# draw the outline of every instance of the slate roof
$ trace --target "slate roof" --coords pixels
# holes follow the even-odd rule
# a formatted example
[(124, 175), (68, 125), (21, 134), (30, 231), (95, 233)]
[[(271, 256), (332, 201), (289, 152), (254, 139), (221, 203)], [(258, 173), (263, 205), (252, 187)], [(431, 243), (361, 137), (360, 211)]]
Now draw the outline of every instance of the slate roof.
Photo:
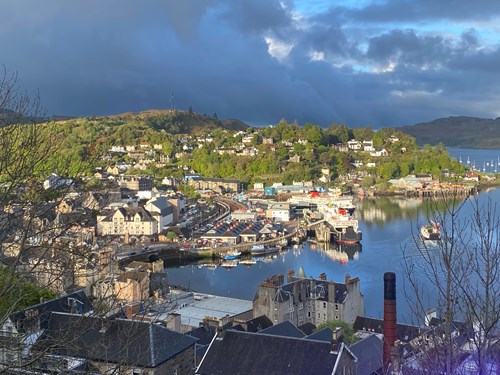
[[(329, 301), (341, 304), (346, 300), (348, 294), (347, 291), (347, 285), (342, 283), (334, 283), (334, 296), (329, 296), (329, 281), (314, 279), (307, 279), (298, 278), (293, 281), (276, 287), (276, 293), (273, 297), (273, 301), (280, 302), (284, 302), (288, 301), (293, 293), (295, 292), (299, 294), (299, 301), (301, 302), (310, 298), (312, 293), (314, 293), (318, 296), (314, 299), (321, 301)], [(300, 285), (304, 283), (306, 284), (306, 295), (302, 296)], [(312, 280), (314, 285), (313, 290), (309, 287)]]
[(196, 374), (279, 374), (296, 375), (310, 374), (321, 375), (326, 374), (331, 375), (338, 355), (331, 353), (331, 347), (330, 343), (255, 333), (232, 331), (227, 331), (222, 339), (218, 338), (214, 340), (197, 370)]
[(280, 323), (260, 331), (259, 330), (259, 334), (264, 334), (280, 336), (286, 337), (297, 338), (302, 338), (306, 335), (298, 329), (294, 324), (287, 320)]
[(383, 342), (374, 333), (350, 346), (350, 349), (357, 358), (358, 375), (369, 375), (381, 369), (383, 362)]
[(260, 316), (252, 319), (246, 322), (247, 330), (249, 332), (256, 332), (267, 328), (272, 326), (273, 324), (271, 320), (265, 315)]
[(324, 327), (326, 328), (320, 330), (305, 337), (307, 339), (321, 341), (328, 342), (332, 342), (333, 336), (333, 332), (331, 328), (327, 327)]
[(118, 363), (127, 365), (154, 368), (195, 344), (198, 339), (193, 337), (175, 332), (160, 325), (143, 322), (119, 319), (113, 320), (106, 320), (95, 317), (86, 317), (72, 314), (52, 313), (47, 329), (41, 336), (34, 346), (34, 350), (50, 348), (50, 354), (89, 359), (106, 363)]
[[(383, 334), (383, 320), (361, 316), (357, 316), (353, 326), (354, 331), (366, 331)], [(422, 332), (422, 328), (417, 326), (403, 324), (397, 323), (397, 339), (404, 343), (408, 342), (419, 336)]]
[(217, 328), (213, 326), (203, 327), (203, 326), (192, 330), (188, 332), (185, 333), (188, 335), (194, 337), (198, 339), (197, 344), (198, 345), (206, 345), (210, 344), (210, 343), (217, 332)]
[[(24, 333), (31, 333), (35, 324), (35, 329), (43, 329), (47, 328), (49, 319), (52, 312), (59, 312), (84, 314), (92, 312), (94, 307), (83, 290), (80, 290), (73, 293), (69, 294), (31, 306), (27, 308), (13, 312), (10, 316), (10, 320), (15, 324), (18, 331)], [(34, 319), (38, 320), (40, 323), (34, 323)]]
[(307, 322), (302, 325), (301, 324), (298, 328), (307, 335), (311, 335), (316, 327), (313, 323), (309, 322)]

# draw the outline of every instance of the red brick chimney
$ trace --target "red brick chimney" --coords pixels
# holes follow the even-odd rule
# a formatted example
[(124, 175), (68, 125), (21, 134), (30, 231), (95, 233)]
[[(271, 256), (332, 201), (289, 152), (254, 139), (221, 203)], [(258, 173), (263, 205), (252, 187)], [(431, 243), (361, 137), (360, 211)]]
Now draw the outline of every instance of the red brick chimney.
[(383, 369), (385, 373), (391, 360), (391, 352), (397, 337), (396, 299), (396, 273), (388, 272), (384, 274), (384, 320), (383, 331), (384, 335), (383, 354)]

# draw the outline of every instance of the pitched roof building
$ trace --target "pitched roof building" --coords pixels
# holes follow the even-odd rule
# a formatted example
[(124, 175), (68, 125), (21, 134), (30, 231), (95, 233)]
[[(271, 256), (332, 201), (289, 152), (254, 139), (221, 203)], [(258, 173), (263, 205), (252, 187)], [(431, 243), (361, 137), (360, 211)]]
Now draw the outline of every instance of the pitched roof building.
[(34, 345), (34, 350), (41, 350), (46, 352), (46, 348), (50, 348), (45, 356), (41, 358), (41, 362), (55, 356), (65, 359), (69, 362), (83, 359), (88, 361), (93, 367), (105, 374), (114, 371), (118, 373), (139, 374), (192, 374), (194, 365), (194, 347), (197, 339), (168, 329), (160, 325), (122, 319), (110, 320), (94, 317), (84, 317), (72, 314), (53, 313), (49, 321), (47, 329)]
[(289, 320), (297, 326), (310, 322), (316, 325), (333, 320), (340, 320), (352, 324), (358, 315), (364, 311), (363, 297), (360, 291), (360, 282), (358, 278), (351, 279), (347, 274), (345, 278), (345, 283), (338, 283), (326, 280), (326, 275), (322, 274), (320, 279), (306, 278), (304, 274), (295, 275), (292, 269), (288, 274), (287, 283), (285, 284), (283, 275), (272, 276), (260, 284), (253, 301), (253, 310), (254, 316), (267, 315), (274, 324)]

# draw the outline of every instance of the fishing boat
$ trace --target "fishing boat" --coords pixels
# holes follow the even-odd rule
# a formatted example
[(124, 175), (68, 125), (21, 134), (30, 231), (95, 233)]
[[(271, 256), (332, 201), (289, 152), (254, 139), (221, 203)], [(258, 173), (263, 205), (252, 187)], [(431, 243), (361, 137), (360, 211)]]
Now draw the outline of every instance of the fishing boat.
[(420, 230), (420, 234), (423, 240), (437, 241), (441, 239), (440, 234), (440, 228), (439, 223), (436, 223), (432, 222), (431, 224), (422, 226)]
[(236, 250), (232, 250), (227, 252), (221, 255), (224, 260), (233, 260), (238, 258), (241, 256), (241, 252)]
[(253, 245), (250, 251), (251, 255), (263, 255), (275, 253), (280, 251), (283, 248), (280, 246), (275, 246), (257, 245)]

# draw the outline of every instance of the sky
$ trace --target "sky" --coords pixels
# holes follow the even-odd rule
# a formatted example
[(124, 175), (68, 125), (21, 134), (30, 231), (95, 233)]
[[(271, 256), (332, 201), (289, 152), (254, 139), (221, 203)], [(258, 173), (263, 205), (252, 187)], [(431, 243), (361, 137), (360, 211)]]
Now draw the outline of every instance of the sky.
[(500, 117), (500, 5), (496, 0), (154, 0), (0, 0), (0, 63), (10, 72), (18, 72), (20, 89), (32, 93), (39, 92), (46, 115), (97, 116), (152, 109), (191, 109), (202, 114), (217, 114), (219, 118), (236, 118), (256, 126), (275, 124), (282, 119), (324, 126), (341, 123), (353, 127), (371, 126), (377, 128), (407, 125), (443, 117), (463, 115), (490, 118)]

